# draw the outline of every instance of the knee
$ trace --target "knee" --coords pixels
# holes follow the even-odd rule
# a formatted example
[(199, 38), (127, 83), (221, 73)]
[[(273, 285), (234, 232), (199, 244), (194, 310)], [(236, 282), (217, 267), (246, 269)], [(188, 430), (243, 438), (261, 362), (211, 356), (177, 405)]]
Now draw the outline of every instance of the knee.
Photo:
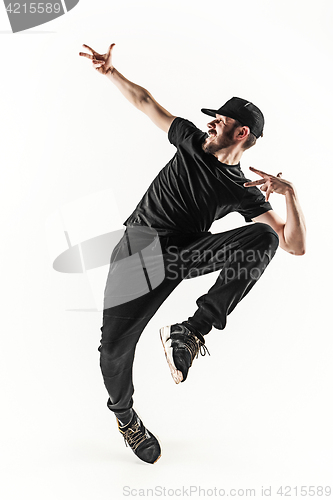
[(100, 353), (100, 366), (103, 376), (111, 378), (115, 376), (123, 370), (122, 362), (122, 358), (116, 350), (112, 348), (111, 344), (104, 344), (102, 343), (98, 349)]
[(132, 363), (134, 358), (135, 348), (135, 344), (130, 344), (126, 338), (124, 342), (104, 342), (102, 341), (98, 349), (100, 353), (100, 363), (101, 367), (115, 367), (116, 369), (121, 365), (127, 365)]
[(101, 343), (98, 348), (98, 350), (100, 354), (100, 361), (102, 365), (104, 361), (105, 362), (110, 361), (112, 358), (112, 353), (108, 345), (106, 344)]
[(100, 366), (103, 371), (107, 370), (109, 372), (114, 370), (118, 365), (121, 358), (121, 354), (118, 349), (113, 346), (113, 344), (105, 343), (101, 343), (98, 349), (100, 353)]
[(279, 245), (279, 237), (275, 230), (269, 225), (264, 223), (254, 223), (254, 229), (255, 233), (260, 237), (260, 242), (264, 248), (271, 250), (274, 254)]

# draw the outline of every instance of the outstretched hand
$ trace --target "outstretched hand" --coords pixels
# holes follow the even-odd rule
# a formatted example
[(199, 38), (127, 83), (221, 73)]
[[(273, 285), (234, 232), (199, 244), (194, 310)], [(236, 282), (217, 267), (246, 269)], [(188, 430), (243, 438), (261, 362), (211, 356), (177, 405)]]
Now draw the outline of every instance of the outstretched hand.
[(112, 50), (115, 45), (114, 43), (110, 45), (107, 53), (102, 55), (93, 50), (92, 48), (84, 44), (82, 45), (92, 53), (90, 54), (84, 52), (80, 52), (79, 55), (87, 58), (91, 60), (96, 70), (100, 73), (106, 75), (109, 70), (113, 71), (112, 58)]
[(256, 181), (248, 182), (244, 183), (244, 187), (248, 187), (261, 185), (260, 189), (266, 193), (266, 201), (268, 201), (270, 194), (274, 192), (285, 195), (289, 191), (293, 189), (292, 183), (286, 180), (281, 178), (282, 172), (278, 173), (276, 177), (272, 175), (256, 169), (252, 167), (249, 167), (251, 171), (261, 176), (263, 178)]

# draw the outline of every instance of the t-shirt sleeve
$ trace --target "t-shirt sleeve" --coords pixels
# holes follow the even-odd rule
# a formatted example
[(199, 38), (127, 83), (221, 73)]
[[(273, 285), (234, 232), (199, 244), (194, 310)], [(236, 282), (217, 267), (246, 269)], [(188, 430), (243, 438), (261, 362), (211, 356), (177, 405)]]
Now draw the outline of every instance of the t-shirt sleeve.
[(177, 147), (185, 140), (189, 138), (192, 134), (198, 132), (202, 133), (193, 123), (183, 118), (176, 117), (171, 124), (168, 134), (168, 138), (171, 144)]
[(245, 188), (246, 190), (245, 194), (237, 210), (245, 219), (246, 222), (252, 222), (252, 219), (272, 209), (271, 203), (265, 201), (265, 197), (260, 190), (256, 187), (251, 187), (249, 188)]

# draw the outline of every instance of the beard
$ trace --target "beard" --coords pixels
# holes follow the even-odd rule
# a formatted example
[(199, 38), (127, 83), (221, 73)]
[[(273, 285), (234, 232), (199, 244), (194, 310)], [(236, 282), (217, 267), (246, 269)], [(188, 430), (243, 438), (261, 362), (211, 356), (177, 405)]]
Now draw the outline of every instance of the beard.
[(206, 139), (202, 145), (204, 152), (216, 155), (214, 154), (223, 149), (227, 148), (235, 143), (233, 137), (235, 128), (229, 131), (225, 131), (223, 136), (218, 138), (215, 136), (210, 136)]

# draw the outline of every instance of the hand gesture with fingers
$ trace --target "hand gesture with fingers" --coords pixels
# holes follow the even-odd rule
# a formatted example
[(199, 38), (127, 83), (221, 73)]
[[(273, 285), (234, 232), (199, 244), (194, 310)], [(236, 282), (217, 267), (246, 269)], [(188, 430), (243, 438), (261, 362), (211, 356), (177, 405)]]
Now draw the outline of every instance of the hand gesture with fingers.
[(84, 52), (80, 52), (79, 55), (87, 58), (91, 60), (95, 68), (99, 73), (103, 74), (107, 74), (109, 70), (113, 71), (112, 58), (112, 50), (115, 45), (114, 43), (110, 45), (107, 53), (102, 55), (93, 50), (92, 48), (84, 44), (82, 46), (92, 53), (90, 54)]
[(282, 172), (278, 173), (277, 176), (274, 176), (252, 167), (249, 167), (251, 171), (252, 171), (263, 178), (256, 181), (246, 182), (243, 186), (248, 187), (261, 185), (260, 189), (266, 193), (266, 201), (268, 201), (270, 194), (274, 192), (285, 195), (289, 191), (293, 189), (292, 183), (286, 180), (281, 178)]

